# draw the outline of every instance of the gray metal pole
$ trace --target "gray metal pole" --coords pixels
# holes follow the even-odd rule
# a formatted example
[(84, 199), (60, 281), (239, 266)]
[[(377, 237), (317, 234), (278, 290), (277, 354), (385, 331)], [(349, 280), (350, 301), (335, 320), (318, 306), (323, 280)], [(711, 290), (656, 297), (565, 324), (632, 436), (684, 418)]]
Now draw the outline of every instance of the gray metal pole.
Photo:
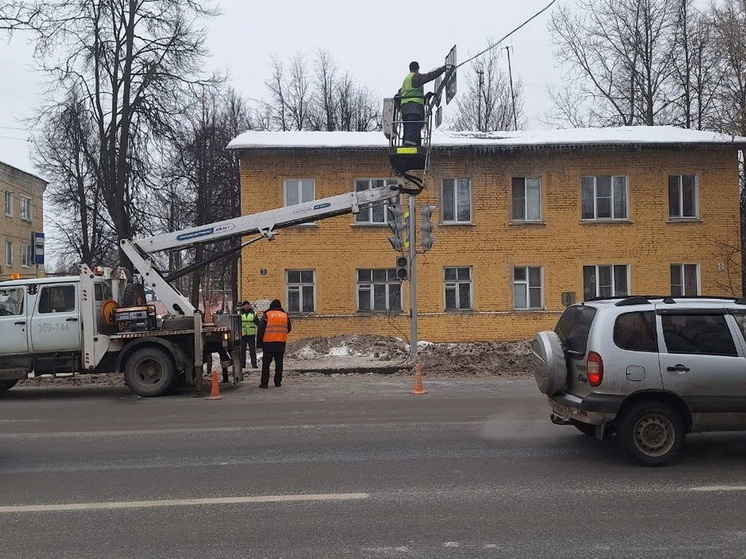
[(410, 345), (409, 364), (414, 366), (417, 355), (418, 336), (417, 311), (417, 286), (416, 263), (416, 218), (415, 197), (410, 195), (409, 198), (409, 244), (410, 280)]

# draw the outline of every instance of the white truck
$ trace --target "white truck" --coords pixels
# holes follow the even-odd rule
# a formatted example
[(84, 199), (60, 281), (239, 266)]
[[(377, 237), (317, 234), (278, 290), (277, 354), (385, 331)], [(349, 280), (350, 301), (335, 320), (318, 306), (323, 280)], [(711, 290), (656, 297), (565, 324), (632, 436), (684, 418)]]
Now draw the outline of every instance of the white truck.
[[(186, 248), (227, 238), (259, 234), (243, 245), (265, 238), (272, 239), (275, 230), (334, 216), (358, 212), (360, 207), (385, 201), (398, 196), (401, 185), (349, 193), (138, 240), (122, 239), (119, 244), (141, 278), (141, 283), (132, 282), (128, 273), (121, 268), (94, 270), (82, 264), (78, 276), (21, 279), (0, 282), (0, 390), (10, 389), (21, 379), (50, 375), (77, 373), (123, 373), (128, 387), (139, 396), (160, 396), (179, 383), (195, 384), (198, 395), (202, 393), (203, 357), (222, 346), (231, 355), (234, 384), (242, 380), (239, 356), (240, 322), (238, 315), (215, 315), (215, 322), (204, 322), (202, 314), (170, 283), (175, 276), (166, 277), (155, 265), (151, 255), (160, 251)], [(158, 317), (153, 306), (146, 303), (145, 289), (151, 290), (165, 304), (167, 315)]]

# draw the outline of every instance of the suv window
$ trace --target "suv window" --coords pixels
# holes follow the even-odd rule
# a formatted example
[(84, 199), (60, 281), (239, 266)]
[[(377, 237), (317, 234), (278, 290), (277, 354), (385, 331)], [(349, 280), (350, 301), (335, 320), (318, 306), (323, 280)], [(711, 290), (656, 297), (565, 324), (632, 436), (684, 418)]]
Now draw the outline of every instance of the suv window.
[(585, 354), (588, 335), (591, 325), (596, 313), (596, 309), (588, 306), (581, 305), (568, 307), (561, 316), (555, 328), (556, 332), (567, 351), (581, 354)]
[(737, 356), (737, 351), (724, 315), (662, 315), (663, 336), (669, 353)]
[(644, 312), (635, 312), (625, 313), (618, 316), (615, 322), (613, 335), (614, 343), (622, 349), (633, 351), (657, 352), (657, 339), (655, 327), (655, 314), (651, 311)]

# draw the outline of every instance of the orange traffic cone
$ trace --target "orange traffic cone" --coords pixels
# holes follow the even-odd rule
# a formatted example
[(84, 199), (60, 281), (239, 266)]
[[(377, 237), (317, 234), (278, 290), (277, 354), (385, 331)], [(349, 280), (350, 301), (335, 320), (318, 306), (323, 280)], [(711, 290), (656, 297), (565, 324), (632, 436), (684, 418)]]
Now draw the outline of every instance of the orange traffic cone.
[(211, 384), (211, 391), (210, 395), (205, 399), (210, 400), (217, 400), (222, 399), (222, 395), (220, 393), (218, 375), (216, 371), (213, 371), (212, 375)]
[(414, 369), (415, 375), (415, 381), (413, 389), (409, 392), (412, 394), (419, 395), (425, 394), (428, 392), (423, 388), (422, 381), (422, 377), (421, 370), (419, 365), (415, 365)]

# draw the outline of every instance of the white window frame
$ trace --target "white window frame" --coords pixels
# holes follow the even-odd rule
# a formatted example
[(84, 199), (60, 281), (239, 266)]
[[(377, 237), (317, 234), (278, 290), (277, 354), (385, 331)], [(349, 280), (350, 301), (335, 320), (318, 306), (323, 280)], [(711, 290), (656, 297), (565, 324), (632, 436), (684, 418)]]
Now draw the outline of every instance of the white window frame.
[[(541, 222), (543, 213), (542, 210), (542, 186), (540, 177), (525, 176), (521, 177), (512, 177), (511, 184), (511, 222)], [(529, 189), (535, 189), (538, 191), (535, 201), (530, 199), (529, 193)], [(516, 189), (522, 189), (522, 198), (517, 200), (516, 196)], [(534, 208), (534, 204), (539, 207)]]
[(5, 215), (9, 217), (13, 217), (13, 192), (9, 190), (5, 190), (4, 196), (5, 208)]
[[(670, 266), (670, 290), (672, 296), (696, 296), (700, 295), (700, 280), (699, 265), (690, 263), (672, 263)], [(680, 283), (674, 283), (674, 271), (678, 269)], [(695, 292), (687, 291), (687, 285), (691, 285), (693, 279)]]
[[(444, 268), (444, 306), (446, 310), (450, 311), (473, 310), (473, 271), (471, 266), (450, 266)], [(461, 287), (468, 284), (468, 305), (461, 302)], [(453, 292), (453, 298), (455, 301), (455, 306), (448, 306), (449, 296), (449, 292)], [(448, 278), (449, 271), (456, 270), (456, 278)], [(460, 277), (465, 270), (469, 278)]]
[(33, 264), (33, 260), (32, 245), (30, 244), (21, 245), (21, 267), (28, 268)]
[[(288, 206), (315, 200), (315, 179), (304, 178), (306, 179), (285, 179), (283, 185), (284, 206)], [(295, 190), (295, 196), (297, 197), (297, 201), (290, 203), (291, 195), (291, 189)], [(310, 185), (310, 198), (308, 192), (304, 189), (304, 185)], [(308, 194), (304, 197), (304, 191)]]
[[(628, 177), (625, 175), (587, 175), (581, 177), (581, 219), (584, 221), (627, 221), (629, 218), (629, 194)], [(609, 178), (609, 186), (610, 190), (609, 201), (609, 216), (599, 216), (599, 201), (607, 197), (599, 198), (598, 191), (598, 178)], [(618, 187), (620, 181), (623, 181), (624, 193), (624, 204), (623, 209), (624, 215), (616, 215), (617, 211), (615, 205), (615, 193)], [(586, 209), (590, 210), (592, 208), (586, 208), (585, 199), (585, 192), (592, 187), (593, 204), (592, 213), (592, 217), (586, 217)]]
[[(287, 313), (311, 313), (316, 312), (316, 299), (315, 270), (309, 269), (293, 269), (291, 270), (286, 270), (286, 299), (288, 303), (287, 308)], [(291, 281), (290, 275), (297, 273), (299, 274), (299, 281)], [(310, 298), (310, 304), (306, 299)], [(298, 302), (296, 306), (295, 302), (296, 298)], [(310, 279), (307, 277), (310, 273)]]
[[(473, 220), (472, 198), (473, 198), (472, 192), (471, 179), (467, 178), (449, 178), (441, 180), (441, 223), (446, 224), (471, 224)], [(467, 200), (461, 200), (459, 194), (464, 186), (467, 194)], [(458, 214), (461, 211), (468, 211), (468, 216), (464, 218)], [(451, 191), (450, 195), (446, 197), (446, 191)]]
[[(390, 218), (387, 214), (386, 205), (386, 201), (381, 201), (374, 204), (367, 205), (367, 207), (361, 207), (358, 213), (355, 214), (354, 221), (356, 225), (368, 225), (373, 226), (386, 225)], [(398, 181), (394, 179), (387, 179), (359, 178), (354, 180), (354, 192), (362, 192), (385, 186), (396, 185)], [(401, 195), (391, 199), (391, 203), (400, 203)]]
[[(585, 300), (595, 297), (617, 297), (628, 296), (630, 292), (630, 266), (626, 264), (609, 264), (607, 265), (589, 265), (583, 266), (583, 291)], [(594, 272), (593, 289), (593, 293), (587, 293), (588, 287), (586, 281), (586, 269), (592, 268)], [(617, 270), (624, 267), (624, 274), (625, 288), (624, 292), (619, 292), (620, 287), (616, 285), (617, 283)], [(602, 269), (609, 269), (610, 284), (601, 286), (600, 283), (600, 277)], [(611, 289), (609, 293), (603, 294), (600, 292), (606, 288)]]
[(29, 196), (20, 195), (19, 218), (24, 221), (31, 222), (32, 220), (32, 200)]
[(13, 254), (13, 245), (12, 241), (6, 241), (5, 246), (5, 261), (7, 266), (12, 267), (14, 266), (13, 259), (14, 261)]
[[(513, 269), (513, 304), (515, 310), (543, 310), (543, 268), (540, 266), (515, 266)], [(538, 294), (538, 301), (535, 305), (531, 303), (532, 299)], [(524, 276), (519, 280), (517, 276), (520, 271)], [(532, 280), (536, 280), (536, 272), (538, 272), (538, 283)]]
[[(401, 312), (402, 308), (401, 296), (402, 292), (402, 282), (397, 277), (395, 268), (387, 269), (360, 269), (356, 270), (357, 286), (357, 312)], [(376, 308), (377, 293), (379, 296), (382, 290), (385, 298), (385, 304), (383, 308)], [(360, 304), (363, 298), (367, 299), (367, 308)]]
[[(673, 174), (668, 177), (669, 220), (691, 220), (699, 218), (699, 199), (698, 176), (695, 174)], [(691, 177), (692, 181), (692, 211), (691, 215), (685, 214), (684, 203), (684, 177)], [(675, 196), (676, 198), (675, 203), (672, 199), (672, 188), (675, 186), (676, 190)], [(672, 180), (676, 180), (676, 185), (672, 184)], [(676, 207), (673, 207), (673, 201)]]

